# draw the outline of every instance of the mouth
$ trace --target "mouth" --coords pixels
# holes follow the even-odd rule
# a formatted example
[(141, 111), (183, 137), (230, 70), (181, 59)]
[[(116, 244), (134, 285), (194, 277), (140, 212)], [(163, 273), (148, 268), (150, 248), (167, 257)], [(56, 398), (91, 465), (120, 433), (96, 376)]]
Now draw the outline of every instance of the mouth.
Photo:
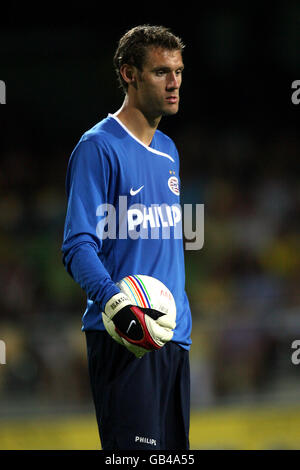
[(168, 96), (166, 99), (167, 102), (171, 104), (175, 104), (178, 103), (178, 96), (171, 95), (173, 96)]

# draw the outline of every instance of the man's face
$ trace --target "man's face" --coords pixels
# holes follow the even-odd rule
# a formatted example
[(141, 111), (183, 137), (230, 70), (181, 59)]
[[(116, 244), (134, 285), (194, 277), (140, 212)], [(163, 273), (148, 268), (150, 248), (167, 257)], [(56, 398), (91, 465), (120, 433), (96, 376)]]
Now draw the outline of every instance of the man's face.
[(182, 80), (183, 65), (181, 52), (178, 50), (169, 50), (158, 47), (152, 47), (148, 49), (146, 58), (142, 72), (137, 73), (137, 78), (136, 97), (139, 107), (146, 116), (156, 119), (164, 115), (172, 115), (177, 113), (179, 105), (179, 90)]

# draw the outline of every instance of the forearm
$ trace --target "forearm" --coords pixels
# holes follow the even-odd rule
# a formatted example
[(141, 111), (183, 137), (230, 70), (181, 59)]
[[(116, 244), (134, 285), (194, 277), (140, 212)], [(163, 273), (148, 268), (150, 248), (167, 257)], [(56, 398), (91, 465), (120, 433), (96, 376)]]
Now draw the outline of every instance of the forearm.
[(73, 248), (71, 259), (70, 258), (68, 269), (74, 279), (86, 293), (88, 298), (98, 303), (101, 309), (103, 310), (106, 303), (112, 296), (120, 292), (120, 290), (112, 280), (109, 274), (103, 265), (97, 254), (97, 253), (92, 244), (85, 243), (87, 244), (81, 244), (74, 249)]

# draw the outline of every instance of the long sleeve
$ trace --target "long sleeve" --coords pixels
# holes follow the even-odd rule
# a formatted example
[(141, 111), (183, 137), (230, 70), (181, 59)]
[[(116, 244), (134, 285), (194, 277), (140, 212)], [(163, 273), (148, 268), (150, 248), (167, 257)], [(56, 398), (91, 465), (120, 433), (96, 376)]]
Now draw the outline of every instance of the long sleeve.
[(81, 140), (75, 148), (71, 156), (67, 170), (66, 187), (68, 199), (67, 211), (64, 230), (64, 238), (62, 248), (64, 265), (68, 272), (86, 293), (88, 298), (98, 303), (103, 311), (105, 303), (111, 297), (120, 291), (112, 280), (100, 257), (102, 246), (101, 236), (97, 232), (97, 225), (99, 221), (97, 214), (97, 206), (107, 203), (107, 196), (110, 168), (104, 153), (95, 142), (88, 140)]

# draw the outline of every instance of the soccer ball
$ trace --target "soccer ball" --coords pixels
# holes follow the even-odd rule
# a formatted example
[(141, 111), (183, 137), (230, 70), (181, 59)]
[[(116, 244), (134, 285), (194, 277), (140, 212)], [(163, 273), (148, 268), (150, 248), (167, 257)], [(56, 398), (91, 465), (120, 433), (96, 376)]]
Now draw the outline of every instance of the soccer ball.
[[(174, 298), (170, 290), (160, 281), (153, 277), (145, 275), (132, 275), (124, 278), (116, 284), (124, 294), (128, 297), (132, 304), (141, 307), (152, 308), (166, 314), (162, 318), (167, 318), (167, 323), (172, 325), (172, 329), (174, 329), (176, 325), (176, 306)], [(108, 318), (103, 312), (102, 317), (104, 325), (109, 334), (120, 344), (127, 347), (131, 351), (138, 357), (142, 357), (148, 350), (139, 346), (133, 345), (120, 336), (116, 331), (113, 321)]]

